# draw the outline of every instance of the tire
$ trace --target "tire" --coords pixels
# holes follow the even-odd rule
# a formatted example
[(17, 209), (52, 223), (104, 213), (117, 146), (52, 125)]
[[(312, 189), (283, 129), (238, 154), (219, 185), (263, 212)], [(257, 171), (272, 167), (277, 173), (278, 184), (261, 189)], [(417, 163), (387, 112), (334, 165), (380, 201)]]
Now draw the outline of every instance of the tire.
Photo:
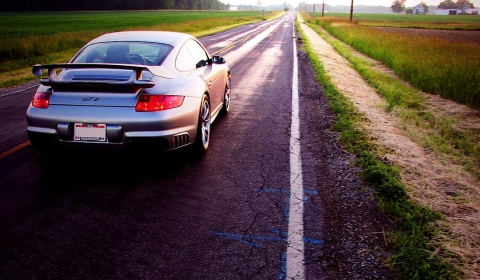
[(226, 84), (225, 87), (224, 97), (223, 106), (220, 113), (222, 115), (227, 115), (230, 109), (231, 99), (231, 94), (230, 79), (228, 79)]
[(204, 94), (200, 105), (199, 116), (196, 136), (194, 146), (195, 151), (201, 153), (205, 153), (208, 149), (210, 141), (211, 116), (209, 97), (205, 94)]

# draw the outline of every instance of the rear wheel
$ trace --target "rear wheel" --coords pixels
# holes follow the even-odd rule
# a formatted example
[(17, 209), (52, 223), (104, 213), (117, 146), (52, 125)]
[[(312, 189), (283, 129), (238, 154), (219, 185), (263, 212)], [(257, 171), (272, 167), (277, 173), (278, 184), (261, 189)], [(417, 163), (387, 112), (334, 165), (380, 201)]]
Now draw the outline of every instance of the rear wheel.
[(200, 108), (198, 124), (197, 129), (197, 133), (194, 145), (197, 152), (204, 153), (208, 149), (210, 140), (211, 113), (210, 108), (210, 103), (207, 95), (203, 94)]

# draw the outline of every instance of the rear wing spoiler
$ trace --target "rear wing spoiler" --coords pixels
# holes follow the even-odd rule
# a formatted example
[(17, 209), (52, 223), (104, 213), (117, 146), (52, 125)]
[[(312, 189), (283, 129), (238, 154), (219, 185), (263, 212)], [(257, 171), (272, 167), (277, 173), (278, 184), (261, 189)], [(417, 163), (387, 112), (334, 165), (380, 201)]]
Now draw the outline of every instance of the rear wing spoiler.
[[(139, 65), (117, 64), (91, 63), (61, 63), (59, 64), (54, 64), (42, 65), (38, 64), (33, 66), (32, 72), (36, 77), (41, 77), (44, 69), (48, 71), (48, 78), (43, 78), (39, 81), (42, 85), (49, 86), (53, 88), (59, 87), (80, 86), (92, 87), (99, 86), (106, 86), (132, 88), (140, 89), (141, 88), (150, 88), (156, 85), (154, 82), (149, 80), (141, 80), (143, 71), (150, 71), (153, 75), (171, 79), (174, 77), (169, 70), (161, 66), (152, 67)], [(87, 80), (61, 80), (57, 74), (57, 69), (110, 69), (133, 70), (131, 77), (126, 81), (109, 81)]]

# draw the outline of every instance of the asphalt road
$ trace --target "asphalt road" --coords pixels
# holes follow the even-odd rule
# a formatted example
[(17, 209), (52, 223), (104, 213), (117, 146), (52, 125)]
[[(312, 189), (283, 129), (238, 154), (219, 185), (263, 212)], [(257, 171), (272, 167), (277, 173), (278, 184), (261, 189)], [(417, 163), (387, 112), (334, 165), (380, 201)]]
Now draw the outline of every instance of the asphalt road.
[[(209, 151), (202, 157), (192, 157), (184, 149), (159, 155), (106, 152), (85, 153), (68, 152), (49, 156), (34, 150), (27, 144), (25, 112), (35, 89), (13, 89), (0, 99), (0, 279), (286, 279), (289, 260), (288, 248), (291, 190), (292, 79), (294, 67), (293, 13), (287, 13), (283, 18), (242, 27), (200, 39), (210, 52), (225, 57), (232, 71), (232, 106), (229, 115), (215, 119), (213, 126)], [(328, 131), (332, 118), (311, 73), (300, 71), (299, 126), (299, 156), (303, 182), (302, 209), (304, 279), (320, 279), (328, 275), (336, 280), (337, 262), (328, 268), (332, 256), (324, 256), (324, 207), (321, 196), (327, 185), (358, 186), (359, 181), (345, 175), (355, 173), (348, 165), (349, 156), (338, 147), (335, 135)], [(336, 153), (334, 166), (328, 164)]]

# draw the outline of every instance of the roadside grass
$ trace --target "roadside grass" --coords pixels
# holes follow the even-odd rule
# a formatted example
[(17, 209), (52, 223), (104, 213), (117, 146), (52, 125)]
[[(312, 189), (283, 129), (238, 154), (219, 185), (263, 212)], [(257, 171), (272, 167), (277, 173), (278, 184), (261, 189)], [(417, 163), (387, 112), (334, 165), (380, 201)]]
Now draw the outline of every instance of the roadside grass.
[[(426, 15), (385, 14), (355, 13), (353, 19), (354, 23), (359, 25), (377, 27), (389, 27), (412, 28), (438, 29), (443, 30), (480, 30), (480, 16), (466, 16), (462, 15), (452, 16)], [(324, 13), (324, 17), (334, 17), (338, 18), (349, 19), (350, 13)], [(315, 13), (310, 13), (312, 17), (321, 18), (321, 13), (317, 12)]]
[(405, 34), (395, 34), (375, 28), (349, 23), (347, 19), (329, 17), (321, 19), (311, 19), (310, 22), (320, 25), (335, 37), (368, 56), (380, 61), (395, 72), (400, 77), (423, 91), (439, 95), (480, 110), (480, 45), (463, 42), (446, 40), (439, 38), (429, 38), (417, 36), (413, 38)]
[(265, 19), (260, 12), (243, 11), (123, 11), (121, 12), (71, 12), (49, 13), (0, 13), (0, 74), (1, 72), (0, 87), (6, 87), (16, 85), (23, 82), (36, 79), (31, 73), (27, 74), (33, 65), (39, 63), (51, 63), (68, 62), (75, 53), (88, 42), (103, 33), (126, 30), (160, 30), (184, 32), (199, 37), (245, 24), (274, 18), (280, 16), (284, 12), (265, 12)]
[(18, 68), (14, 67), (9, 68), (10, 62), (5, 62), (4, 64), (7, 70), (3, 72), (0, 69), (0, 88), (4, 88), (13, 86), (17, 86), (22, 84), (33, 80), (37, 80), (39, 78), (32, 74), (32, 66), (36, 64), (63, 63), (68, 62), (79, 49), (74, 49), (70, 50), (57, 52), (38, 57), (34, 57), (24, 60), (25, 65), (31, 65), (27, 67), (22, 67)]
[[(479, 182), (480, 178), (480, 127), (478, 123), (478, 111), (458, 105), (453, 108), (447, 108), (435, 103), (440, 99), (422, 93), (393, 75), (380, 70), (367, 58), (354, 54), (352, 48), (327, 35), (321, 27), (310, 19), (309, 26), (313, 29), (332, 45), (336, 51), (349, 60), (353, 68), (363, 76), (376, 90), (383, 97), (387, 104), (385, 110), (396, 117), (402, 127), (412, 140), (418, 143), (429, 153), (440, 159), (445, 168), (451, 171), (460, 166)], [(462, 275), (468, 279), (478, 277), (479, 270), (477, 266), (480, 235), (477, 226), (478, 190), (471, 186), (466, 177), (454, 179), (447, 184), (436, 186), (439, 197), (433, 200), (429, 200), (428, 195), (424, 198), (414, 198), (423, 205), (427, 205), (447, 215), (431, 224), (433, 234), (425, 237), (436, 256), (449, 263), (461, 271), (458, 275)], [(375, 147), (376, 156), (383, 162), (380, 148)], [(437, 174), (433, 181), (437, 180), (442, 176)], [(408, 184), (419, 184), (419, 182), (409, 181)], [(426, 176), (425, 173), (412, 176)], [(399, 239), (409, 239), (408, 235)], [(434, 241), (430, 238), (436, 235)], [(437, 232), (436, 228), (442, 232)]]
[[(381, 210), (387, 214), (395, 217), (398, 229), (390, 234), (392, 244), (397, 253), (388, 261), (393, 268), (400, 269), (403, 279), (459, 279), (462, 273), (451, 263), (459, 260), (454, 258), (446, 260), (444, 256), (450, 254), (442, 247), (432, 243), (431, 239), (439, 234), (437, 224), (445, 221), (444, 215), (412, 201), (407, 195), (406, 186), (402, 183), (400, 175), (400, 167), (394, 166), (382, 157), (381, 148), (372, 143), (367, 133), (361, 129), (362, 117), (355, 109), (352, 103), (337, 90), (324, 69), (320, 60), (312, 50), (308, 39), (304, 39), (305, 48), (312, 63), (317, 73), (317, 78), (322, 85), (325, 93), (330, 100), (330, 105), (337, 115), (337, 121), (333, 128), (340, 132), (340, 140), (346, 148), (356, 156), (356, 164), (362, 168), (362, 176), (366, 182), (375, 187)], [(336, 44), (335, 49), (349, 59), (357, 70), (363, 75), (369, 74), (368, 81), (377, 83), (377, 87), (389, 104), (387, 110), (391, 111), (397, 108), (412, 108), (419, 111), (423, 108), (424, 99), (410, 89), (405, 93), (402, 89), (397, 90), (398, 86), (403, 84), (375, 72), (367, 62), (358, 60), (346, 50)], [(311, 28), (316, 26), (310, 23)]]
[[(370, 64), (359, 57), (352, 55), (348, 48), (343, 47), (341, 43), (330, 41), (333, 47), (351, 62), (354, 68), (369, 81), (385, 99), (388, 105), (387, 109), (390, 113), (395, 108), (402, 108), (395, 113), (412, 129), (409, 129), (411, 136), (425, 148), (437, 153), (462, 166), (480, 181), (480, 147), (479, 143), (480, 127), (473, 125), (467, 126), (462, 124), (462, 120), (457, 117), (432, 113), (426, 110), (424, 96), (416, 89), (391, 76), (375, 70)], [(477, 66), (467, 70), (475, 73), (478, 77), (478, 82), (476, 88), (471, 88), (472, 92), (476, 90), (478, 98), (480, 98), (480, 55)], [(324, 26), (316, 21), (314, 25), (311, 19), (310, 26), (321, 34), (319, 26)], [(439, 72), (449, 66), (435, 65)], [(426, 69), (418, 75), (429, 76)], [(446, 80), (456, 79), (449, 75), (442, 78)], [(364, 37), (364, 33), (358, 33), (352, 36)], [(334, 37), (339, 32), (331, 33)], [(383, 46), (387, 49), (393, 45)], [(376, 43), (369, 43), (372, 47)], [(370, 57), (376, 57), (366, 53)], [(442, 92), (448, 90), (442, 88)], [(449, 72), (454, 70), (443, 70)], [(479, 69), (473, 72), (472, 69)], [(389, 35), (395, 37), (397, 35)]]

